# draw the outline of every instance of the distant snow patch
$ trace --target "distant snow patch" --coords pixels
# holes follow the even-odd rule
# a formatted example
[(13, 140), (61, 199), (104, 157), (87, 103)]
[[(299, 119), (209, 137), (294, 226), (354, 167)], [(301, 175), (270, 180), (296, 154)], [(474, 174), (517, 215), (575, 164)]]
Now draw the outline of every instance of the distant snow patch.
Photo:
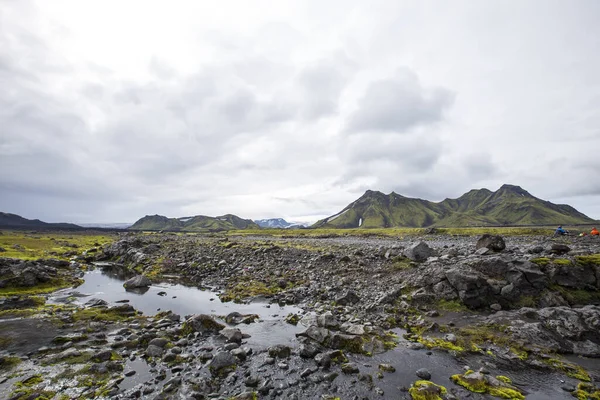
[(186, 222), (190, 221), (193, 217), (186, 217), (184, 218), (180, 218), (178, 219), (182, 222)]
[(336, 219), (346, 213), (349, 210), (346, 210), (342, 212), (329, 218), (328, 218), (327, 222), (330, 222)]

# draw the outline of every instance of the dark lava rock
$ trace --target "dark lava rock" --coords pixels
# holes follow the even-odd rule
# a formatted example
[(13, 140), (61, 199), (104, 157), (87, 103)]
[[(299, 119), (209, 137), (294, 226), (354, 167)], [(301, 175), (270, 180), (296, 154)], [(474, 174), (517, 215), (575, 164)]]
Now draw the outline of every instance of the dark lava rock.
[(164, 350), (161, 347), (153, 345), (149, 345), (146, 350), (145, 354), (149, 357), (161, 357), (163, 353)]
[(425, 242), (422, 241), (410, 247), (404, 251), (404, 255), (408, 258), (413, 261), (420, 262), (424, 262), (430, 257), (434, 256), (435, 252)]
[(186, 327), (190, 327), (193, 331), (201, 333), (217, 333), (226, 327), (214, 320), (211, 316), (205, 314), (201, 314), (190, 317), (185, 323)]
[(242, 333), (239, 329), (235, 328), (225, 328), (220, 331), (220, 334), (226, 338), (228, 342), (237, 343), (241, 343), (243, 337)]
[(357, 365), (353, 363), (346, 363), (341, 365), (341, 369), (343, 373), (348, 374), (354, 374), (359, 372), (359, 369)]
[(567, 246), (567, 245), (555, 243), (551, 246), (550, 252), (554, 254), (565, 254), (571, 251), (570, 247)]
[(217, 374), (223, 369), (232, 367), (236, 365), (236, 360), (234, 356), (229, 352), (221, 351), (216, 354), (211, 360), (208, 366), (212, 374)]
[(479, 239), (476, 245), (476, 249), (487, 248), (493, 251), (499, 252), (505, 249), (506, 245), (504, 240), (501, 236), (497, 235), (483, 234)]
[(416, 371), (416, 376), (422, 379), (427, 380), (431, 379), (431, 374), (427, 369), (423, 368), (420, 369)]
[(289, 346), (279, 344), (271, 347), (269, 347), (268, 352), (269, 356), (275, 358), (288, 358), (291, 354), (291, 350)]
[(360, 299), (356, 293), (354, 291), (348, 290), (345, 294), (335, 299), (336, 303), (336, 304), (344, 306), (357, 303), (361, 300)]

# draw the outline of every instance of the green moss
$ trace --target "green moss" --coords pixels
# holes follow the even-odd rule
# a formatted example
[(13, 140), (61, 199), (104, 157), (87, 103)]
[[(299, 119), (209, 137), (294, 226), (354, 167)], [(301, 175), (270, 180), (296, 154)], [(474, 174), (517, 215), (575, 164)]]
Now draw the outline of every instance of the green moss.
[(20, 387), (31, 387), (43, 382), (43, 380), (42, 376), (38, 374), (39, 375), (34, 375), (30, 377), (23, 381), (19, 382), (16, 383), (15, 386)]
[(553, 285), (549, 287), (551, 290), (559, 292), (560, 294), (570, 305), (583, 304), (600, 303), (600, 291), (590, 291), (582, 289), (576, 289), (576, 290), (557, 285)]
[(579, 400), (600, 400), (600, 389), (596, 388), (592, 384), (580, 382), (577, 387), (577, 389), (571, 394)]
[(30, 287), (26, 287), (8, 286), (0, 289), (0, 296), (29, 295), (52, 293), (52, 292), (69, 287), (75, 287), (80, 285), (84, 282), (82, 279), (66, 278), (54, 278), (47, 282)]
[(222, 302), (234, 301), (235, 302), (241, 302), (244, 298), (259, 296), (270, 296), (281, 291), (281, 289), (276, 285), (267, 286), (264, 282), (255, 280), (249, 280), (236, 283), (232, 286), (228, 287), (225, 292), (219, 295)]
[(537, 300), (536, 297), (532, 296), (521, 296), (514, 304), (515, 307), (518, 308), (526, 307), (535, 308), (537, 304)]
[(286, 316), (285, 321), (288, 323), (293, 325), (297, 325), (301, 318), (298, 314), (294, 313), (290, 313)]
[(442, 349), (450, 351), (455, 351), (461, 353), (465, 351), (465, 348), (451, 342), (444, 340), (440, 338), (427, 338), (419, 337), (417, 341), (423, 344), (429, 349), (435, 348), (436, 349)]
[(523, 349), (519, 348), (515, 346), (511, 346), (513, 347), (510, 347), (510, 351), (517, 356), (520, 360), (524, 360), (528, 359), (529, 355), (527, 351)]
[(420, 380), (413, 383), (409, 390), (409, 394), (413, 400), (443, 400), (445, 395), (447, 394), (447, 389), (443, 386), (438, 385), (430, 381)]
[(586, 370), (582, 367), (576, 364), (565, 361), (559, 359), (551, 358), (542, 361), (557, 370), (564, 372), (568, 376), (582, 381), (589, 382), (591, 381), (590, 377)]
[(112, 308), (87, 308), (83, 309), (80, 309), (74, 312), (72, 316), (73, 321), (92, 321), (115, 322), (120, 322), (129, 320), (133, 318), (133, 317), (124, 314), (118, 309)]
[(3, 247), (6, 251), (1, 253), (1, 257), (16, 258), (27, 260), (36, 260), (42, 258), (53, 258), (67, 260), (73, 252), (78, 253), (85, 249), (97, 248), (114, 240), (115, 236), (109, 234), (105, 235), (97, 235), (84, 232), (76, 233), (46, 233), (37, 235), (33, 235), (20, 231), (4, 231), (3, 235), (0, 235), (0, 247)]
[(474, 376), (476, 374), (472, 371), (468, 371), (464, 374), (458, 374), (451, 376), (451, 380), (456, 384), (461, 386), (474, 393), (486, 393), (498, 398), (517, 400), (524, 400), (525, 396), (515, 388), (503, 380), (498, 380), (503, 383), (503, 386), (496, 386), (489, 383), (484, 375), (478, 374)]
[(411, 260), (403, 256), (397, 256), (392, 259), (393, 263), (393, 268), (396, 270), (402, 270), (409, 269), (413, 268), (414, 264), (411, 261)]
[(508, 377), (501, 375), (499, 375), (495, 378), (507, 384), (512, 384), (512, 380)]
[(593, 265), (600, 266), (600, 254), (594, 254), (592, 255), (580, 256), (576, 256), (575, 259), (578, 264), (583, 265)]
[(542, 258), (536, 258), (529, 260), (532, 262), (540, 266), (544, 266), (548, 265), (551, 261), (550, 259), (545, 257), (540, 257)]
[(445, 300), (443, 299), (436, 303), (436, 308), (440, 310), (454, 312), (469, 312), (469, 309), (462, 303), (458, 300)]
[(0, 371), (3, 372), (9, 371), (21, 363), (21, 359), (17, 357), (8, 356), (6, 357), (0, 357)]
[(564, 266), (572, 265), (572, 261), (568, 259), (564, 259), (560, 258), (558, 259), (554, 259), (553, 262), (554, 264)]

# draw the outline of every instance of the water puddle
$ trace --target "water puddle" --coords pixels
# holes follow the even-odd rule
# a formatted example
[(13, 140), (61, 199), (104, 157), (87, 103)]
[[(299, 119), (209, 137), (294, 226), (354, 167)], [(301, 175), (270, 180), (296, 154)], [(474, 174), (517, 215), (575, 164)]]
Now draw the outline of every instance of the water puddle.
[(143, 290), (125, 290), (123, 283), (125, 278), (115, 273), (100, 269), (95, 269), (85, 273), (83, 277), (84, 283), (75, 289), (68, 289), (57, 292), (49, 299), (49, 303), (59, 303), (67, 301), (76, 304), (84, 304), (92, 298), (102, 299), (112, 305), (123, 303), (129, 304), (147, 316), (152, 316), (161, 311), (169, 310), (182, 316), (197, 314), (206, 314), (223, 317), (234, 311), (243, 314), (257, 314), (260, 319), (255, 323), (238, 325), (242, 332), (250, 334), (248, 344), (253, 345), (266, 346), (274, 343), (291, 344), (295, 343), (295, 334), (304, 328), (298, 326), (294, 326), (281, 321), (288, 313), (303, 313), (300, 308), (292, 306), (281, 307), (276, 304), (269, 304), (258, 302), (247, 304), (225, 303), (220, 300), (215, 292), (178, 284), (160, 283)]

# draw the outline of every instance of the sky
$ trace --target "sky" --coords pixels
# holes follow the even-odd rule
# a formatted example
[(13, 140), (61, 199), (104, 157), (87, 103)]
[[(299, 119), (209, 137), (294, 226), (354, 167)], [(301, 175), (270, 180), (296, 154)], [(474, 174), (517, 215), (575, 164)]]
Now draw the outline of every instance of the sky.
[(145, 215), (161, 214), (171, 217), (232, 214), (251, 219), (279, 217), (308, 222), (336, 213), (369, 189), (435, 201), (457, 197), (473, 188), (498, 189), (504, 182), (521, 186), (535, 196), (560, 204), (569, 204), (595, 219), (600, 216), (600, 1), (509, 0), (433, 1), (181, 1), (62, 1), (0, 0), (0, 210), (52, 222), (132, 222)]

